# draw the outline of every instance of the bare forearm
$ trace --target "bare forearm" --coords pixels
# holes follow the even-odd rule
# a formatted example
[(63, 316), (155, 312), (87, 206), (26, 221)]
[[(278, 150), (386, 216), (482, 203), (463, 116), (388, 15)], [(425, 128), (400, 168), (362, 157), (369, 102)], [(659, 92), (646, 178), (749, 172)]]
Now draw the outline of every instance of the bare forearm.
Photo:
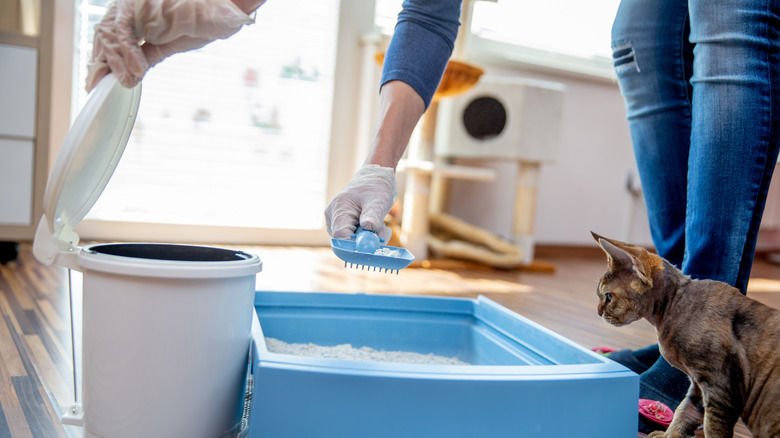
[(417, 92), (405, 82), (394, 80), (383, 85), (380, 94), (379, 114), (376, 129), (365, 164), (375, 164), (385, 167), (395, 168), (405, 151), (414, 128), (425, 110), (425, 105), (423, 100)]

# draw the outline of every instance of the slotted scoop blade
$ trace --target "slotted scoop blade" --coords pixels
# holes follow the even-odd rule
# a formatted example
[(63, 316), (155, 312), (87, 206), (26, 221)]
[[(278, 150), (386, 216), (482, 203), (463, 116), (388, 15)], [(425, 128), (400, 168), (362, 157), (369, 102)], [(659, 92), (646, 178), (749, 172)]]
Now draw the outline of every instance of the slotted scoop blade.
[(372, 270), (397, 271), (410, 265), (415, 258), (407, 249), (381, 245), (381, 239), (373, 232), (359, 228), (353, 236), (354, 240), (350, 239), (331, 239), (331, 244), (334, 254), (342, 260), (351, 267)]

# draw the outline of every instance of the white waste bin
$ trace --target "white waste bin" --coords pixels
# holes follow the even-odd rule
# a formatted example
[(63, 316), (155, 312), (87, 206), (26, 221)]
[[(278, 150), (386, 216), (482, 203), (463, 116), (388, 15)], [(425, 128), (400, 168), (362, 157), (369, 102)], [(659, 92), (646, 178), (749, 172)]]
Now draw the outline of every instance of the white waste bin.
[(82, 425), (85, 438), (188, 437), (216, 438), (235, 434), (240, 423), (249, 350), (256, 274), (263, 268), (258, 256), (228, 249), (200, 246), (151, 243), (116, 243), (79, 246), (79, 237), (74, 230), (101, 194), (120, 159), (135, 120), (140, 96), (140, 86), (131, 89), (123, 88), (110, 74), (100, 82), (66, 136), (48, 181), (44, 198), (44, 214), (39, 223), (33, 248), (37, 258), (44, 263), (60, 265), (83, 273), (82, 345), (82, 376), (83, 396), (80, 404), (66, 414), (69, 424)]

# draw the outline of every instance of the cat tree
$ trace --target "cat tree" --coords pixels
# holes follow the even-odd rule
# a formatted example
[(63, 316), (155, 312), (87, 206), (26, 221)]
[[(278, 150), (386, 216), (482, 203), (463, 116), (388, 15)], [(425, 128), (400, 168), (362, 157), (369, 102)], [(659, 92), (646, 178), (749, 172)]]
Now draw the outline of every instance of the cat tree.
[[(495, 267), (508, 269), (531, 265), (533, 261), (533, 232), (540, 161), (549, 159), (557, 150), (557, 137), (562, 91), (558, 84), (532, 84), (528, 81), (511, 80), (506, 84), (490, 79), (484, 84), (483, 70), (467, 62), (465, 55), (466, 36), (469, 32), (474, 0), (463, 2), (461, 25), (452, 56), (430, 106), (421, 119), (410, 142), (405, 159), (399, 163), (398, 172), (405, 174), (398, 244), (410, 250), (417, 257), (414, 265), (423, 266), (446, 259), (464, 259)], [(504, 238), (469, 221), (444, 212), (451, 182), (462, 180), (474, 182), (494, 182), (497, 172), (489, 166), (451, 163), (453, 158), (475, 156), (477, 160), (498, 159), (514, 162), (518, 166), (513, 191), (513, 211), (506, 213), (512, 216), (513, 226)], [(472, 100), (471, 92), (478, 89), (489, 91), (492, 95), (501, 96), (508, 111), (506, 124), (513, 129), (500, 134), (498, 156), (491, 156), (496, 150), (484, 152), (481, 144), (469, 143), (467, 133), (453, 129), (461, 122), (452, 110), (465, 99)], [(539, 115), (525, 110), (534, 105), (538, 105)], [(539, 124), (522, 128), (522, 135), (517, 134), (517, 125)], [(378, 54), (375, 59), (381, 64), (384, 54)], [(429, 250), (438, 258), (429, 260)], [(538, 135), (544, 131), (551, 131), (552, 135)], [(538, 265), (545, 270), (550, 270), (549, 266)]]

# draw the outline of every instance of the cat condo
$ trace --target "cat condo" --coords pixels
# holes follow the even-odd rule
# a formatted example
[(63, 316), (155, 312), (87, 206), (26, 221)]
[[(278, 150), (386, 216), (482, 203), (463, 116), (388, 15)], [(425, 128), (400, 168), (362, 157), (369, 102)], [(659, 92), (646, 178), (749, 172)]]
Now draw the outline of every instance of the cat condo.
[(466, 55), (466, 33), (470, 29), (473, 3), (479, 0), (465, 0), (462, 5), (461, 24), (451, 58), (428, 110), (424, 113), (410, 142), (406, 156), (398, 165), (398, 171), (405, 174), (399, 234), (401, 244), (416, 256), (419, 264), (424, 263), (430, 253), (436, 258), (451, 258), (472, 261), (503, 269), (533, 265), (536, 208), (541, 165), (556, 160), (560, 148), (563, 101), (566, 87), (560, 83), (486, 73), (483, 69), (470, 63)]

